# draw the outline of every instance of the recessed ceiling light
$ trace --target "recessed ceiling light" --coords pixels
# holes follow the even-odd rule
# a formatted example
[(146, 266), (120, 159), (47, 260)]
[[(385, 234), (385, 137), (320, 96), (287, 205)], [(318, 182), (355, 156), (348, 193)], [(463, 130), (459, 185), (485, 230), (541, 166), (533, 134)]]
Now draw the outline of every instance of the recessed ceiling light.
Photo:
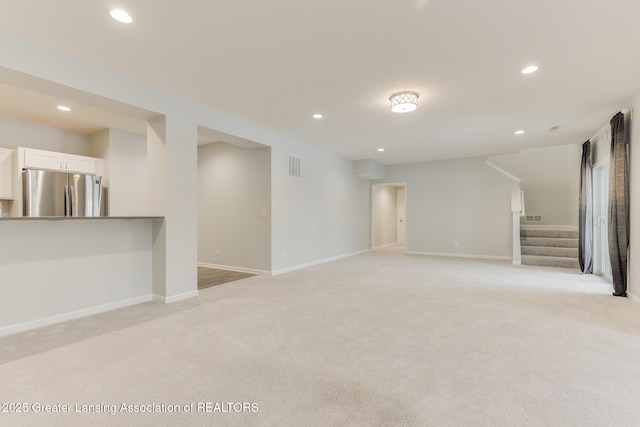
[(514, 132), (514, 134), (519, 135), (523, 134), (526, 132), (523, 130), (518, 130)]
[(378, 148), (377, 151), (379, 152), (383, 152), (386, 150), (383, 148)]
[(63, 105), (58, 105), (57, 108), (58, 110), (67, 112), (71, 111), (71, 108)]
[(312, 118), (313, 117), (315, 119), (319, 119), (323, 118), (323, 115), (321, 114), (313, 114)]
[(120, 9), (113, 9), (109, 12), (112, 18), (122, 23), (131, 23), (133, 20), (131, 16), (125, 11)]
[(534, 65), (531, 65), (526, 67), (520, 72), (523, 74), (528, 74), (536, 72), (538, 69), (538, 67)]

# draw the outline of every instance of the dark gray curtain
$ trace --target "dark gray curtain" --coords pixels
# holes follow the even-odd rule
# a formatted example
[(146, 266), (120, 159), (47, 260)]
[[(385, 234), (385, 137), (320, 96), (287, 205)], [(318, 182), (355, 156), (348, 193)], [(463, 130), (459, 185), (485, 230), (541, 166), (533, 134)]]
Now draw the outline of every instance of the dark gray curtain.
[(612, 269), (614, 296), (626, 296), (627, 284), (627, 254), (629, 242), (629, 178), (627, 144), (624, 125), (624, 116), (620, 111), (611, 120), (611, 133), (612, 137), (609, 178), (609, 215), (608, 234), (609, 252)]
[(592, 162), (591, 145), (590, 141), (586, 141), (582, 146), (582, 156), (580, 172), (579, 214), (579, 262), (581, 270), (583, 274), (593, 274), (593, 204), (592, 181)]

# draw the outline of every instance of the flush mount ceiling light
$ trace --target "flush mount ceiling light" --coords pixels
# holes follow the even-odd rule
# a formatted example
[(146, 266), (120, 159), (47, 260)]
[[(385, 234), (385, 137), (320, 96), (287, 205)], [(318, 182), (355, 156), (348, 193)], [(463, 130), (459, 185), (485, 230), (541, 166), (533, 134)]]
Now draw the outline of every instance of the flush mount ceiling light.
[(315, 119), (319, 119), (323, 118), (323, 115), (321, 114), (313, 114), (312, 118), (313, 117)]
[(523, 130), (516, 130), (514, 133), (514, 134), (519, 135), (523, 134), (526, 132)]
[(120, 9), (113, 9), (109, 12), (112, 18), (122, 23), (131, 23), (133, 20), (131, 16), (125, 11)]
[(530, 74), (536, 72), (538, 69), (538, 67), (534, 65), (530, 65), (521, 70), (521, 73), (524, 74)]
[(379, 152), (383, 152), (386, 150), (383, 148), (378, 148), (377, 151)]
[(389, 99), (391, 103), (391, 111), (401, 113), (415, 111), (417, 108), (417, 102), (419, 94), (417, 92), (409, 91), (405, 91), (392, 94)]
[(68, 107), (63, 105), (59, 105), (58, 104), (57, 109), (61, 111), (67, 112), (71, 111), (71, 108)]

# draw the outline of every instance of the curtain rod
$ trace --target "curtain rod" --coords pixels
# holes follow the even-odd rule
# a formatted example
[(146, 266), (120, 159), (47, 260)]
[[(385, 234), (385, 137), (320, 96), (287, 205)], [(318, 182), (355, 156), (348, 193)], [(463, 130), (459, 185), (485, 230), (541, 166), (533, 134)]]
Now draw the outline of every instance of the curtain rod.
[[(606, 124), (592, 136), (589, 140), (590, 141), (594, 139), (603, 132), (609, 129), (610, 129), (610, 124)], [(619, 111), (625, 115), (625, 116), (630, 113), (630, 109), (626, 108)]]

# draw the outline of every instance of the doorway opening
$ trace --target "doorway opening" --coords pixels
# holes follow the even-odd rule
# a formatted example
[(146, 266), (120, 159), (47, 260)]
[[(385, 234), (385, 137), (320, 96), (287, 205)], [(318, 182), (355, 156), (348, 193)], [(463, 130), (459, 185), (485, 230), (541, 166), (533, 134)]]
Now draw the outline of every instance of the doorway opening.
[(407, 242), (407, 223), (406, 216), (407, 198), (406, 183), (386, 183), (384, 184), (372, 184), (372, 191), (371, 246), (373, 250), (393, 246), (402, 247), (406, 252)]
[(271, 147), (200, 126), (198, 126), (198, 288), (202, 289), (271, 271)]
[(601, 275), (611, 280), (611, 265), (609, 256), (608, 239), (608, 220), (609, 166), (607, 160), (596, 164), (593, 169), (593, 189), (594, 199), (593, 203), (594, 227), (594, 273)]

